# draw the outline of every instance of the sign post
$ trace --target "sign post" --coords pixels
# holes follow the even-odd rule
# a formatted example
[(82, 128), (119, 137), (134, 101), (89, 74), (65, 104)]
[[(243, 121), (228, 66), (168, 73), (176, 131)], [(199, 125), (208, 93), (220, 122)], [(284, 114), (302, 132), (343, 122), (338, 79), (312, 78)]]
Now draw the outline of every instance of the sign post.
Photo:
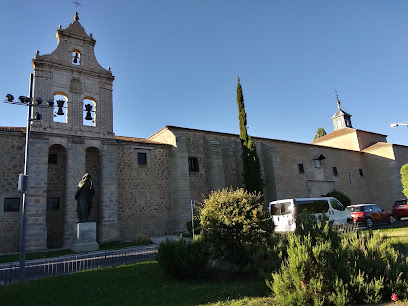
[(194, 240), (194, 212), (195, 200), (190, 200), (191, 212), (192, 228), (193, 242)]

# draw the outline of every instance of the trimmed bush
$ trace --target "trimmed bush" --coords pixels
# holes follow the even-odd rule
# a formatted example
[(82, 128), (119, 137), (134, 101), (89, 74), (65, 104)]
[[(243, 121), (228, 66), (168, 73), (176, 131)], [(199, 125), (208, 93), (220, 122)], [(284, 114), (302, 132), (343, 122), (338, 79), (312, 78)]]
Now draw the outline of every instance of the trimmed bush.
[(351, 205), (351, 201), (350, 198), (341, 192), (335, 189), (334, 189), (325, 195), (327, 197), (333, 197), (335, 198), (339, 201), (344, 205), (347, 206)]
[(187, 242), (181, 238), (178, 240), (171, 240), (167, 238), (167, 239), (159, 244), (158, 249), (157, 259), (162, 270), (166, 274), (178, 279), (186, 279), (199, 277), (205, 273), (208, 262), (208, 254), (201, 240), (197, 239), (192, 242)]
[(204, 199), (203, 204), (200, 210), (201, 226), (201, 233), (203, 241), (209, 249), (212, 259), (227, 262), (233, 264), (239, 271), (245, 268), (250, 261), (250, 257), (258, 245), (267, 245), (269, 236), (273, 231), (273, 224), (268, 213), (264, 208), (262, 197), (260, 194), (250, 193), (242, 189), (233, 190), (228, 188), (220, 191), (212, 192), (207, 199)]

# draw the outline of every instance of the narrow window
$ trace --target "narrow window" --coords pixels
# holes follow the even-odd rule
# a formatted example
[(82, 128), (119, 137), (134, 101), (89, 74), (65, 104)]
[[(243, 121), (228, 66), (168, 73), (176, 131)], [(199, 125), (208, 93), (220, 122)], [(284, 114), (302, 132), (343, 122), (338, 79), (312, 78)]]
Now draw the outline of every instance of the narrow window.
[(334, 176), (338, 176), (338, 174), (337, 167), (333, 167), (333, 174)]
[(48, 156), (48, 164), (57, 164), (58, 158), (57, 159), (57, 154), (52, 154), (51, 152)]
[(60, 198), (58, 197), (48, 197), (47, 200), (47, 211), (58, 211), (60, 208)]
[(316, 169), (317, 168), (321, 168), (321, 161), (319, 159), (315, 159), (314, 161)]
[(138, 164), (141, 165), (146, 165), (147, 163), (147, 154), (145, 153), (138, 153)]
[(360, 176), (364, 176), (363, 173), (363, 169), (359, 169), (359, 172)]
[(198, 172), (199, 170), (198, 163), (198, 159), (195, 157), (189, 157), (188, 160), (189, 167), (189, 171), (194, 172)]
[(4, 212), (18, 212), (20, 209), (20, 198), (5, 198), (4, 201)]
[(72, 64), (75, 65), (80, 65), (81, 56), (79, 51), (77, 50), (73, 50), (72, 53)]
[(300, 174), (303, 174), (304, 172), (304, 165), (302, 164), (298, 164), (298, 170)]

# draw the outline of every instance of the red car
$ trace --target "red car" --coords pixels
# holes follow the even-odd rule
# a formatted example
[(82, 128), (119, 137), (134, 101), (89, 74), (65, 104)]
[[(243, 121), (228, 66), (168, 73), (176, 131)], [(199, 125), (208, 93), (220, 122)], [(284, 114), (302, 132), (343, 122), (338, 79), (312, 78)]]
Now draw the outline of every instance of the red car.
[(347, 207), (351, 214), (355, 223), (364, 223), (368, 228), (372, 228), (375, 223), (388, 223), (393, 224), (396, 220), (394, 216), (390, 211), (386, 211), (380, 208), (374, 204), (355, 204)]
[(394, 204), (392, 208), (392, 212), (394, 216), (398, 219), (399, 219), (402, 217), (408, 217), (408, 208), (407, 199), (403, 199), (405, 200), (397, 200)]

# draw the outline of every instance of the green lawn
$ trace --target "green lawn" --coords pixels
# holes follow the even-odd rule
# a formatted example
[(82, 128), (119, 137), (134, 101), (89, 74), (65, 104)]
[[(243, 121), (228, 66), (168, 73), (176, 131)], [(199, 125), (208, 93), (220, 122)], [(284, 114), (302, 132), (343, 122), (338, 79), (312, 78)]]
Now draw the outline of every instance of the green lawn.
[(373, 229), (380, 231), (384, 234), (391, 239), (391, 245), (405, 254), (405, 256), (408, 256), (408, 228), (405, 224), (397, 227), (389, 228), (377, 229)]
[[(207, 305), (213, 303), (213, 305), (271, 305), (271, 298), (261, 298), (266, 291), (262, 281), (248, 277), (219, 276), (218, 279), (178, 281), (163, 275), (156, 260), (124, 266), (97, 270), (41, 279), (22, 284), (9, 285), (0, 287), (1, 305), (137, 305)], [(242, 299), (246, 297), (259, 297), (256, 299)], [(234, 298), (239, 301), (231, 302)]]

